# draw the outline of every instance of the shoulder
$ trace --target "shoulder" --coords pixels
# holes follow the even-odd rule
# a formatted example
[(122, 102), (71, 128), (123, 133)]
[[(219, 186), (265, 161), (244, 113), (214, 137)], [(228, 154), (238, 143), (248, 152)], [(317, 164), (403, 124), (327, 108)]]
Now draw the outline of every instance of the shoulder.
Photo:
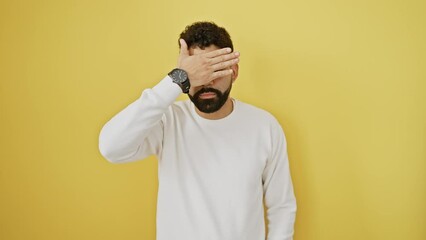
[(266, 110), (256, 106), (236, 100), (236, 102), (238, 105), (241, 118), (249, 125), (254, 129), (259, 128), (263, 132), (270, 135), (274, 138), (281, 137), (285, 137), (284, 130), (277, 118), (273, 114)]
[(265, 123), (276, 124), (278, 123), (278, 121), (273, 114), (272, 114), (266, 110), (248, 103), (243, 102), (239, 100), (235, 100), (240, 114), (244, 117), (248, 119), (253, 119), (253, 120)]
[(184, 100), (180, 101), (176, 101), (170, 105), (165, 115), (166, 115), (166, 118), (175, 117), (183, 117), (186, 115), (190, 114), (190, 105), (189, 100)]
[(273, 114), (266, 110), (256, 106), (246, 103), (237, 100), (238, 107), (241, 118), (240, 124), (246, 126), (245, 130), (246, 129), (251, 132), (257, 132), (258, 139), (262, 139), (262, 143), (268, 146), (269, 151), (274, 151), (272, 150), (282, 147), (286, 143), (286, 139), (284, 131), (281, 125), (277, 119)]

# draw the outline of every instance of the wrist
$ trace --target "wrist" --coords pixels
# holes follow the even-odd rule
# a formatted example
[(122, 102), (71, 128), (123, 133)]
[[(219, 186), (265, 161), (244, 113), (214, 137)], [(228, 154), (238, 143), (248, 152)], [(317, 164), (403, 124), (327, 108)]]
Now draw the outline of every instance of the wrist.
[(177, 84), (182, 90), (183, 93), (189, 93), (190, 83), (187, 72), (184, 69), (180, 68), (176, 68), (174, 69), (168, 73), (168, 77), (169, 75), (173, 82), (173, 83)]

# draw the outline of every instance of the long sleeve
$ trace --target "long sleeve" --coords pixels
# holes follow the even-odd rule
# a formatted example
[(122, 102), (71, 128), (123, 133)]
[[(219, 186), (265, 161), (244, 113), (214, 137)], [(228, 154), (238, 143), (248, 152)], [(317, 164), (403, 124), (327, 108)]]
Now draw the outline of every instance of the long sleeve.
[(264, 200), (267, 208), (268, 230), (267, 240), (292, 240), (294, 233), (294, 226), (296, 215), (296, 211), (297, 207), (289, 167), (286, 138), (282, 129), (278, 122), (274, 122), (271, 129), (271, 138), (272, 150), (262, 176), (264, 193)]
[(99, 148), (100, 152), (109, 162), (116, 163), (123, 163), (142, 159), (150, 155), (157, 154), (161, 151), (163, 134), (162, 117), (169, 107), (182, 92), (179, 86), (173, 83), (171, 77), (167, 76), (151, 89), (145, 89), (137, 100), (131, 103), (108, 121), (103, 127), (100, 132), (99, 139)]

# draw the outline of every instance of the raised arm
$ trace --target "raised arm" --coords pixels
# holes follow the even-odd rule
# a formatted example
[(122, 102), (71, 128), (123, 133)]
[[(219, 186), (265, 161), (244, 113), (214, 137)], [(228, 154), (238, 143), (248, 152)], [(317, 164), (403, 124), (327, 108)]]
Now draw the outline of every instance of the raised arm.
[(144, 90), (141, 96), (135, 101), (122, 110), (106, 123), (101, 130), (99, 138), (99, 149), (102, 155), (109, 161), (113, 163), (123, 163), (142, 159), (150, 155), (158, 154), (161, 149), (163, 128), (161, 119), (168, 108), (182, 92), (181, 88), (173, 82), (171, 78), (167, 76), (158, 84), (151, 89)]
[[(182, 91), (180, 87), (174, 83), (171, 77), (167, 76), (151, 89), (144, 90), (140, 98), (139, 98), (117, 114), (105, 124), (101, 130), (99, 138), (99, 149), (102, 155), (109, 161), (113, 163), (121, 163), (133, 161), (141, 159), (153, 154), (157, 154), (161, 151), (163, 132), (162, 119), (169, 106), (173, 103)], [(186, 71), (188, 76), (191, 87), (197, 87), (208, 83), (216, 78), (232, 74), (232, 70), (221, 70), (236, 63), (239, 53), (231, 53), (231, 49), (224, 48), (202, 54), (190, 55), (186, 42), (180, 38), (181, 47), (177, 67)]]

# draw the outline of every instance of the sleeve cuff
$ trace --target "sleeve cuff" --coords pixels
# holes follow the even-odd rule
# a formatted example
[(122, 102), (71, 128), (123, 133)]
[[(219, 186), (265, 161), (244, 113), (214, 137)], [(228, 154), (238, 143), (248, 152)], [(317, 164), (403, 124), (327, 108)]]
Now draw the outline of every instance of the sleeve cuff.
[(171, 77), (167, 75), (167, 76), (162, 79), (159, 83), (152, 88), (153, 91), (162, 98), (165, 102), (170, 103), (170, 104), (174, 102), (179, 95), (182, 94), (182, 90), (177, 84), (172, 81)]

